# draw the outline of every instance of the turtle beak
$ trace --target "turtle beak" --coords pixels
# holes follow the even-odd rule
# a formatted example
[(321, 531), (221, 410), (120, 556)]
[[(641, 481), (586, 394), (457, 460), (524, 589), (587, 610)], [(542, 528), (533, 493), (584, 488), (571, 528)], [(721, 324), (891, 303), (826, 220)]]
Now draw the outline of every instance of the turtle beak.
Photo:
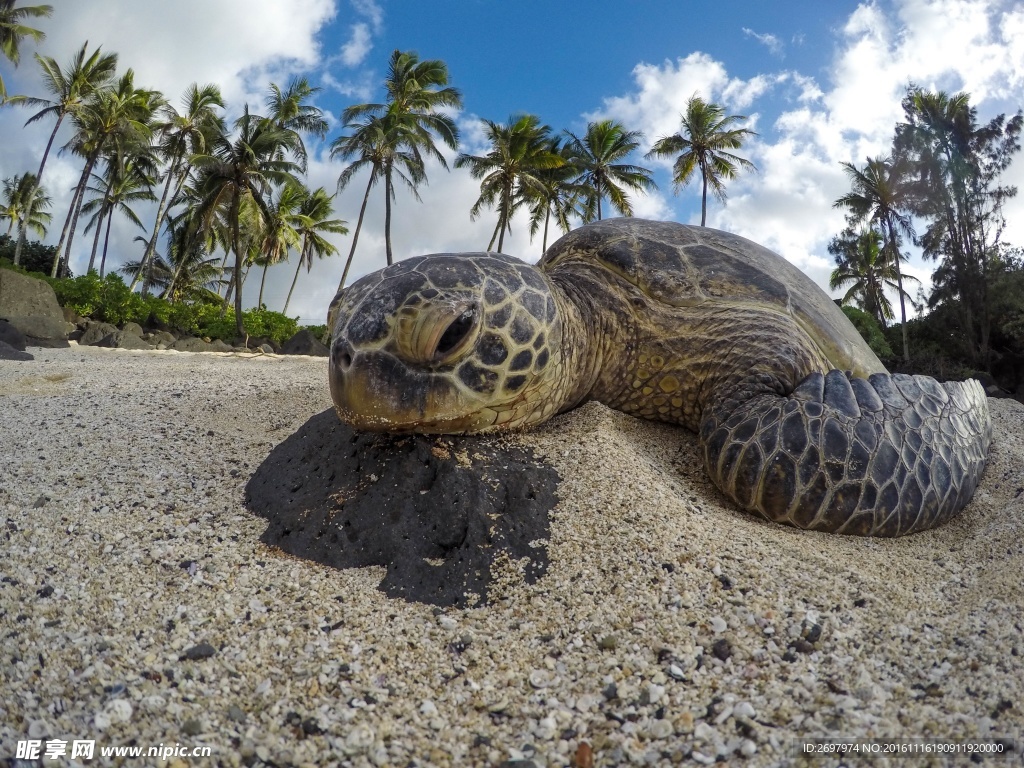
[(332, 364), (329, 368), (329, 383), (332, 399), (340, 419), (357, 430), (379, 432), (445, 434), (459, 434), (484, 430), (496, 423), (497, 413), (486, 408), (478, 408), (467, 414), (459, 393), (448, 379), (406, 365), (388, 353), (376, 351), (355, 351), (342, 337), (332, 345)]

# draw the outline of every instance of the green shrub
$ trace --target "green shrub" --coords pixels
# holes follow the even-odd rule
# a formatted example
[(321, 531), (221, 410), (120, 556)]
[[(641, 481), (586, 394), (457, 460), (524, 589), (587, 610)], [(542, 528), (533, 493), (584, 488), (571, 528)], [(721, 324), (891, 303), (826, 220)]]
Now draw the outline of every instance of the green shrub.
[[(225, 313), (222, 301), (202, 299), (186, 302), (172, 303), (156, 296), (145, 296), (132, 292), (119, 275), (113, 272), (101, 279), (95, 271), (81, 277), (58, 279), (42, 276), (53, 287), (59, 303), (74, 310), (78, 315), (118, 325), (132, 321), (145, 327), (162, 326), (179, 333), (233, 342), (236, 338), (234, 309), (229, 307)], [(280, 345), (298, 331), (298, 320), (262, 307), (243, 312), (243, 325), (249, 336), (267, 338)]]
[(150, 302), (154, 299), (144, 299), (141, 295), (133, 293), (117, 273), (111, 273), (102, 278), (95, 271), (85, 275), (73, 278), (56, 279), (46, 278), (53, 287), (59, 303), (74, 310), (78, 315), (118, 325), (128, 322), (133, 322), (143, 325), (149, 324), (149, 318), (152, 312)]
[[(56, 246), (48, 246), (33, 240), (27, 240), (23, 246), (18, 269), (37, 277), (48, 276), (52, 268), (56, 253)], [(16, 239), (4, 234), (0, 234), (0, 267), (7, 268), (13, 266), (13, 258), (16, 247)], [(2, 264), (5, 260), (8, 264)]]
[(842, 310), (872, 350), (880, 359), (885, 360), (892, 358), (893, 353), (884, 333), (875, 318), (867, 312), (851, 306), (841, 306)]
[(263, 306), (243, 312), (243, 325), (250, 336), (268, 338), (280, 345), (293, 336), (298, 330), (298, 324), (297, 319), (289, 318), (281, 313), (267, 310)]

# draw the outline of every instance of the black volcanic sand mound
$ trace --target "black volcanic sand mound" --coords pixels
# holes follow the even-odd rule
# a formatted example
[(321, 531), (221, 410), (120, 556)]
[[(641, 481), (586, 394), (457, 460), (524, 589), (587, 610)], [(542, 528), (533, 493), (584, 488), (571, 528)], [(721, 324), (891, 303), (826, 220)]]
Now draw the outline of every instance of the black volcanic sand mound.
[(380, 587), (387, 595), (433, 604), (467, 606), (469, 592), (486, 602), (493, 560), (503, 554), (513, 561), (528, 559), (523, 575), (530, 584), (546, 572), (550, 509), (557, 503), (558, 473), (528, 450), (500, 438), (378, 435), (354, 432), (329, 409), (313, 417), (269, 454), (245, 487), (248, 509), (270, 521), (261, 541), (294, 555), (338, 568), (384, 565), (388, 572)]

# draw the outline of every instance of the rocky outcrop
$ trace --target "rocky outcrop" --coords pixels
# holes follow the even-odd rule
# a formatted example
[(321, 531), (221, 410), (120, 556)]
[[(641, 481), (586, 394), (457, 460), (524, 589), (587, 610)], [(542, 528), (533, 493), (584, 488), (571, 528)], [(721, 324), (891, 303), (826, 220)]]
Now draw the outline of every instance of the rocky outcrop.
[(26, 339), (23, 333), (5, 320), (0, 320), (0, 341), (6, 344), (17, 351), (24, 351), (26, 348)]
[(80, 336), (77, 340), (80, 345), (94, 345), (109, 335), (118, 332), (117, 327), (111, 324), (98, 321), (87, 320), (84, 324), (84, 328)]
[(327, 347), (321, 343), (313, 333), (306, 329), (302, 329), (282, 345), (281, 352), (284, 354), (318, 356), (325, 357), (329, 356), (329, 351)]
[(193, 337), (184, 337), (177, 340), (167, 348), (172, 350), (186, 352), (204, 352), (211, 351), (209, 343), (206, 342), (199, 338)]
[(122, 331), (133, 334), (141, 339), (144, 334), (143, 328), (138, 324), (134, 322), (126, 322), (121, 327)]
[(143, 334), (143, 340), (158, 347), (162, 344), (165, 349), (176, 343), (177, 339), (172, 333), (166, 331), (158, 330), (149, 333)]
[(67, 347), (67, 335), (70, 328), (58, 303), (52, 287), (44, 281), (5, 269), (0, 269), (0, 319), (4, 319), (24, 335), (28, 346), (53, 347)]
[(115, 330), (94, 344), (94, 346), (112, 348), (134, 350), (152, 350), (154, 347), (141, 339), (140, 336), (126, 330)]
[(24, 346), (22, 349), (18, 349), (2, 340), (0, 340), (0, 360), (13, 361), (29, 361), (34, 359), (33, 355), (24, 351)]

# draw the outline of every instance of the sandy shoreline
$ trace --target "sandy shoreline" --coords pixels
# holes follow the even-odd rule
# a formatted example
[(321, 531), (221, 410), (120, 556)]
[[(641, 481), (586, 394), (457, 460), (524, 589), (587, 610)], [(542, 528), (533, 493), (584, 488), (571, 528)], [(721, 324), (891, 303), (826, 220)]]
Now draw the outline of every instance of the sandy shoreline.
[(804, 533), (762, 522), (732, 509), (706, 481), (691, 435), (590, 404), (524, 437), (564, 478), (552, 517), (548, 575), (524, 586), (510, 564), (489, 606), (460, 611), (388, 598), (377, 589), (383, 568), (339, 571), (274, 552), (258, 541), (267, 523), (243, 507), (244, 485), (275, 446), (329, 406), (324, 359), (132, 352), (73, 346), (64, 350), (31, 349), (35, 362), (0, 362), (0, 537), (0, 759), (13, 757), (18, 739), (96, 739), (99, 746), (175, 744), (211, 746), (212, 758), (178, 758), (163, 765), (501, 765), (566, 766), (582, 741), (593, 747), (596, 765), (698, 765), (722, 757), (741, 765), (831, 765), (833, 760), (796, 758), (795, 745), (809, 737), (965, 739), (1024, 737), (1024, 405), (992, 399), (995, 433), (990, 463), (975, 499), (960, 517), (938, 530), (890, 542)]

